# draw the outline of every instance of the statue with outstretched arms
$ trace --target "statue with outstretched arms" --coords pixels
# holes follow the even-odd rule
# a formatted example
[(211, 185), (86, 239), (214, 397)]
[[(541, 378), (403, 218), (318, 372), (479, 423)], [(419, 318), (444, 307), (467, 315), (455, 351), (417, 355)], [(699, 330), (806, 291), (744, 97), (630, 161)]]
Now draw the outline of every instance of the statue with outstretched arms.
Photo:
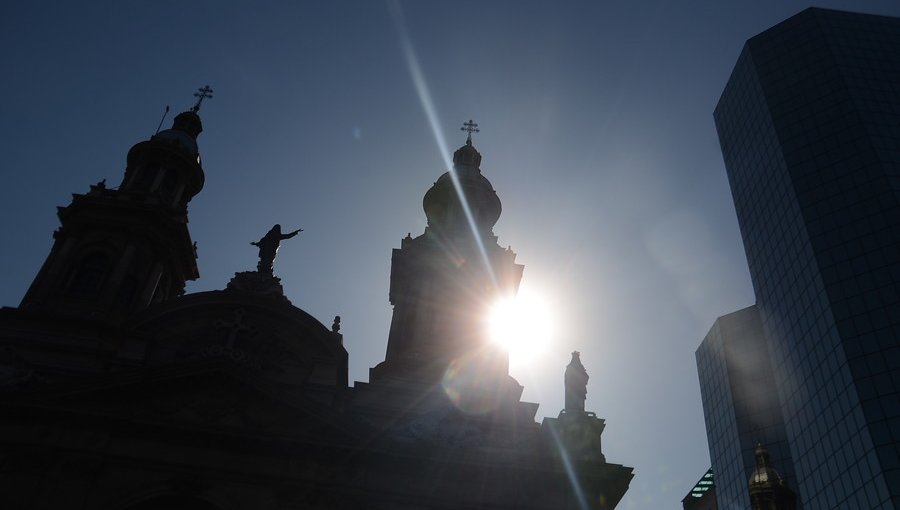
[(274, 265), (274, 261), (282, 240), (290, 239), (304, 230), (298, 228), (297, 230), (284, 234), (282, 233), (280, 224), (275, 224), (259, 241), (250, 243), (253, 245), (259, 247), (259, 256), (258, 271), (261, 273), (273, 274)]

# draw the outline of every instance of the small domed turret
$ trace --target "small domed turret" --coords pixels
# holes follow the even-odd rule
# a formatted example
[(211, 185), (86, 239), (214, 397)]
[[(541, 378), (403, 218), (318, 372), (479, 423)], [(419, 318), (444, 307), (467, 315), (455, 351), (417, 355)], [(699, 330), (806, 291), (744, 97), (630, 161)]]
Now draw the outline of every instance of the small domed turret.
[(213, 90), (207, 85), (199, 90), (193, 95), (198, 98), (197, 103), (188, 111), (183, 112), (175, 117), (172, 128), (158, 133), (150, 139), (169, 142), (181, 150), (188, 153), (191, 156), (198, 156), (199, 152), (196, 139), (203, 130), (202, 122), (198, 114), (202, 103), (203, 99), (212, 97)]
[(199, 100), (192, 108), (176, 116), (171, 128), (157, 133), (148, 140), (137, 144), (130, 149), (127, 158), (127, 166), (121, 189), (125, 191), (141, 194), (157, 194), (163, 201), (176, 208), (183, 209), (191, 199), (202, 189), (205, 178), (200, 159), (197, 138), (203, 130), (202, 122), (198, 114), (203, 99), (212, 97), (212, 89), (208, 86), (199, 89), (194, 95)]
[(758, 444), (755, 450), (756, 467), (751, 476), (749, 482), (751, 488), (755, 486), (766, 486), (772, 484), (782, 484), (783, 480), (776, 470), (772, 467), (770, 457), (767, 449), (762, 444)]
[(768, 451), (760, 442), (756, 447), (755, 452), (756, 466), (749, 480), (749, 490), (752, 510), (794, 510), (796, 501), (795, 495), (790, 489), (785, 481), (772, 465)]
[(193, 111), (187, 111), (181, 113), (175, 117), (172, 128), (160, 132), (153, 136), (151, 140), (163, 141), (172, 145), (173, 147), (194, 157), (198, 156), (199, 152), (196, 138), (203, 131), (201, 118)]
[(454, 165), (459, 166), (468, 166), (476, 168), (479, 168), (482, 159), (480, 153), (473, 147), (471, 137), (469, 137), (464, 146), (461, 147), (454, 153), (453, 160)]
[(468, 220), (460, 198), (461, 193), (464, 197), (476, 226), (484, 234), (489, 234), (499, 218), (502, 210), (501, 203), (491, 183), (480, 171), (481, 155), (473, 146), (470, 131), (466, 143), (455, 152), (453, 158), (454, 168), (440, 177), (424, 196), (423, 205), (428, 221), (428, 227), (443, 232), (459, 231), (464, 228), (469, 229)]

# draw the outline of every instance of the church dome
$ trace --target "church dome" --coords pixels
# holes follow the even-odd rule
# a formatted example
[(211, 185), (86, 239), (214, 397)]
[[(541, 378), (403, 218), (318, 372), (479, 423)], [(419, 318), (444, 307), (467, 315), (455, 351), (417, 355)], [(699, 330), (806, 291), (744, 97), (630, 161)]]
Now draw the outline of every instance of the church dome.
[(160, 132), (153, 136), (152, 139), (165, 142), (171, 145), (190, 156), (196, 157), (199, 153), (196, 137), (203, 131), (202, 122), (196, 112), (190, 111), (186, 111), (175, 117), (172, 128)]
[(460, 202), (459, 195), (453, 181), (454, 172), (459, 185), (459, 189), (465, 197), (476, 225), (482, 232), (489, 232), (499, 219), (501, 212), (501, 203), (490, 181), (482, 175), (480, 169), (481, 155), (472, 145), (471, 139), (468, 139), (465, 145), (456, 151), (453, 158), (454, 168), (441, 176), (427, 192), (423, 200), (423, 205), (428, 221), (428, 226), (443, 231), (453, 231), (468, 226), (468, 220)]
[(136, 144), (130, 150), (127, 156), (127, 166), (121, 189), (143, 193), (161, 193), (165, 200), (178, 207), (182, 207), (203, 188), (205, 177), (202, 169), (197, 140), (198, 135), (204, 130), (196, 108), (176, 115), (171, 128), (160, 131), (147, 140)]
[(752, 492), (755, 489), (763, 489), (783, 485), (784, 481), (780, 474), (771, 466), (771, 462), (768, 451), (762, 444), (758, 444), (755, 451), (756, 463), (756, 467), (750, 476), (749, 485)]

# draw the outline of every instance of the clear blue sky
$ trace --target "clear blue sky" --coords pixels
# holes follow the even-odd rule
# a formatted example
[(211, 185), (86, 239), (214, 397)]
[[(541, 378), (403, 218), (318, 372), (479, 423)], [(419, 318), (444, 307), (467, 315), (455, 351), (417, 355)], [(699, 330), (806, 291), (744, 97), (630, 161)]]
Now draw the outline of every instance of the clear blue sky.
[[(636, 475), (621, 508), (674, 509), (709, 463), (693, 352), (715, 318), (755, 302), (711, 114), (745, 39), (808, 6), (798, 1), (560, 2), (507, 1), (401, 2), (402, 28), (395, 7), (379, 1), (337, 2), (3, 2), (0, 6), (0, 145), (2, 149), (0, 305), (16, 306), (51, 247), (56, 208), (101, 179), (118, 185), (130, 146), (151, 136), (167, 103), (176, 113), (190, 107), (194, 89), (209, 83), (216, 92), (201, 112), (206, 130), (199, 138), (207, 185), (190, 205), (190, 230), (199, 247), (200, 278), (188, 291), (222, 289), (234, 272), (255, 268), (256, 250), (249, 245), (275, 223), (307, 231), (283, 245), (276, 267), (291, 301), (326, 323), (341, 314), (353, 380), (368, 380), (367, 369), (383, 359), (391, 311), (387, 298), (391, 251), (409, 231), (418, 236), (424, 228), (423, 193), (447, 169), (413, 82), (401, 41), (405, 34), (419, 61), (450, 151), (464, 142), (459, 125), (471, 117), (482, 126), (474, 142), (484, 157), (482, 168), (503, 201), (503, 214), (495, 229), (503, 246), (512, 245), (525, 269), (523, 287), (548, 296), (558, 313), (559, 341), (538, 363), (514, 367), (513, 375), (525, 386), (524, 399), (540, 403), (539, 416), (555, 416), (562, 406), (562, 374), (571, 350), (579, 349), (590, 376), (587, 407), (608, 421), (603, 444), (608, 461), (634, 466)], [(900, 2), (824, 1), (819, 6), (900, 16)]]

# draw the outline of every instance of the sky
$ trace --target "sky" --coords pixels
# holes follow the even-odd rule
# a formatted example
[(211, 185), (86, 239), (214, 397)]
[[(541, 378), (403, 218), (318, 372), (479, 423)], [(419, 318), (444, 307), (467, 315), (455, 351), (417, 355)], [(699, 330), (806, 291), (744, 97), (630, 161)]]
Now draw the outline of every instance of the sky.
[[(502, 246), (510, 245), (525, 268), (522, 290), (542, 297), (554, 314), (554, 339), (541, 357), (512, 363), (511, 373), (525, 387), (523, 400), (539, 403), (538, 420), (563, 408), (563, 372), (573, 350), (579, 350), (590, 377), (586, 408), (607, 421), (602, 443), (608, 461), (634, 467), (636, 475), (619, 509), (674, 509), (710, 465), (694, 353), (715, 318), (755, 303), (712, 116), (712, 112), (745, 40), (810, 5), (794, 1), (401, 1), (183, 2), (157, 1), (0, 3), (0, 146), (3, 156), (0, 192), (0, 306), (17, 306), (52, 245), (57, 209), (101, 179), (118, 186), (129, 147), (152, 136), (167, 104), (174, 114), (192, 107), (194, 90), (208, 84), (215, 90), (200, 112), (206, 129), (198, 138), (207, 182), (189, 206), (191, 236), (198, 243), (200, 279), (187, 285), (189, 292), (223, 289), (235, 272), (255, 269), (257, 250), (251, 246), (275, 223), (305, 232), (283, 244), (275, 265), (289, 299), (327, 325), (340, 314), (352, 381), (368, 381), (368, 369), (383, 360), (391, 315), (388, 293), (391, 251), (408, 232), (419, 236), (425, 227), (422, 196), (445, 170), (449, 154), (466, 140), (458, 128), (470, 118), (481, 126), (473, 141), (483, 157), (481, 168), (501, 198), (504, 212), (494, 229)], [(816, 6), (900, 16), (900, 2), (823, 0)]]

